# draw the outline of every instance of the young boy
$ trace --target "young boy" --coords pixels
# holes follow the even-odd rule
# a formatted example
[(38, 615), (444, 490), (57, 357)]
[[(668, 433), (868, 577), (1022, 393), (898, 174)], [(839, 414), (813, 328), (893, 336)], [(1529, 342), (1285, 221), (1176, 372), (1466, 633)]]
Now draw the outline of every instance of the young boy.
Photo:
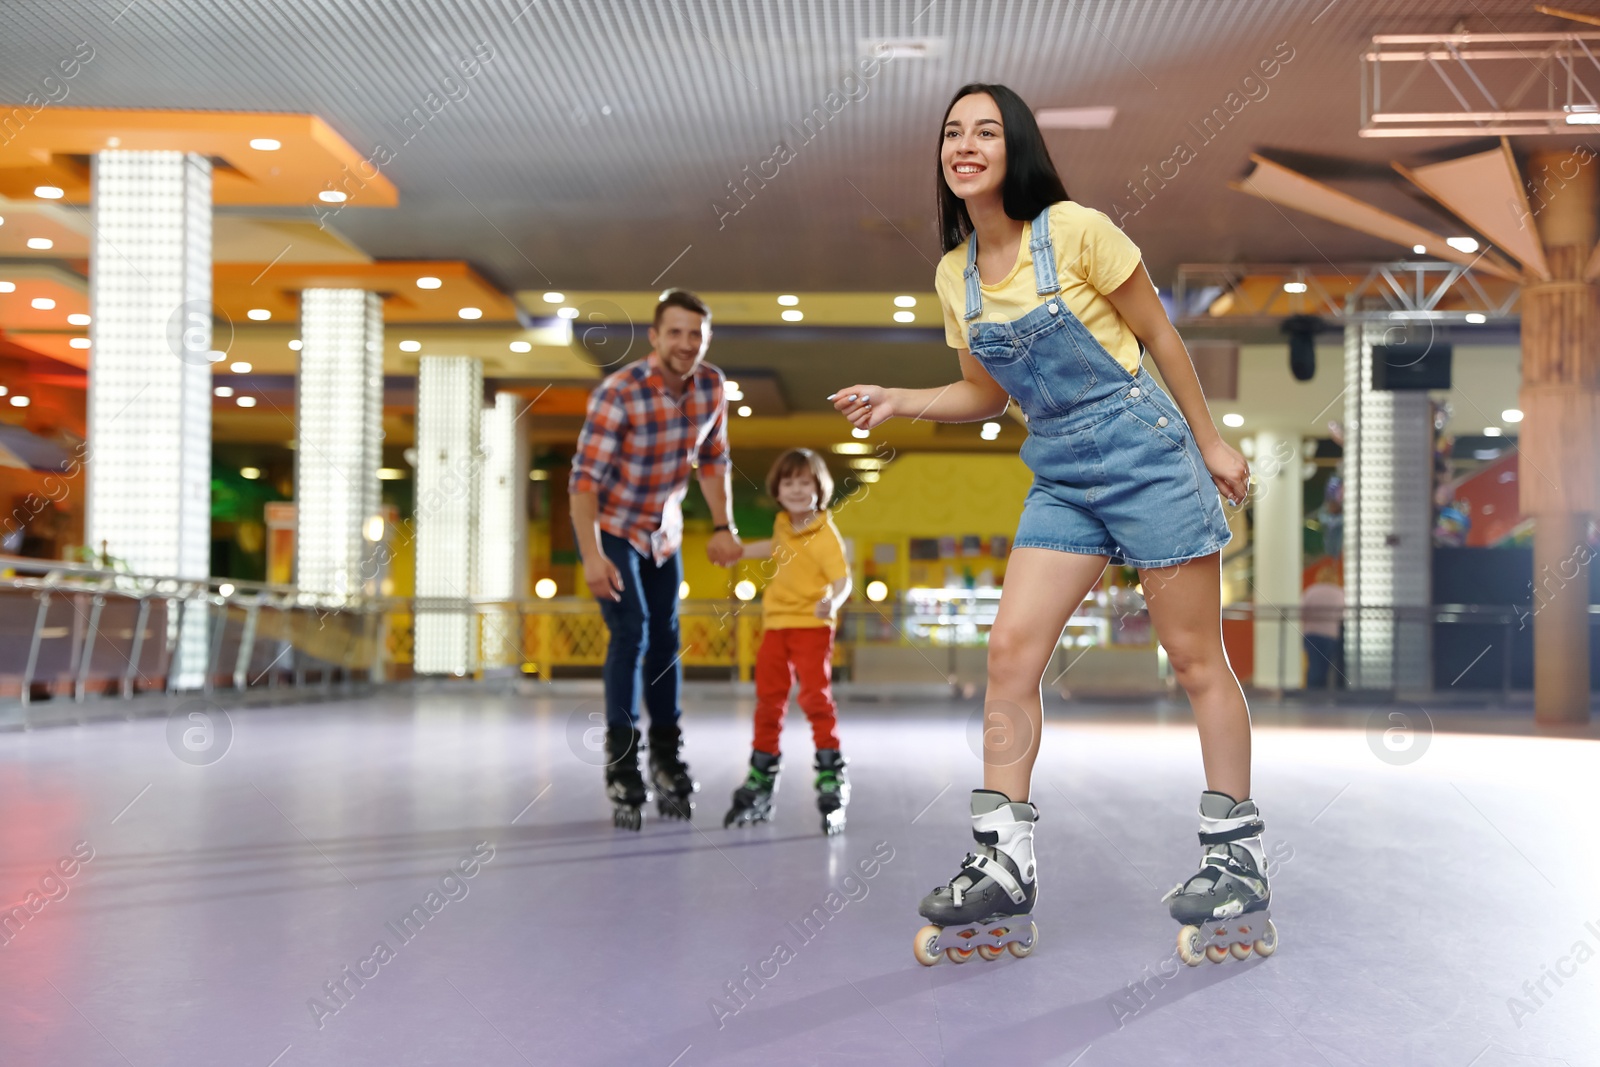
[(810, 721), (816, 750), (815, 781), (824, 834), (834, 835), (843, 830), (849, 789), (836, 728), (836, 706), (831, 695), (830, 670), (835, 615), (851, 589), (843, 541), (827, 509), (834, 483), (823, 459), (811, 449), (792, 449), (781, 455), (767, 476), (767, 490), (780, 506), (772, 539), (744, 545), (744, 559), (771, 559), (776, 569), (762, 596), (764, 633), (755, 664), (757, 703), (754, 719), (754, 740), (746, 782), (736, 790), (724, 826), (765, 821), (770, 817), (780, 762), (779, 738), (791, 685), (798, 676), (800, 705)]

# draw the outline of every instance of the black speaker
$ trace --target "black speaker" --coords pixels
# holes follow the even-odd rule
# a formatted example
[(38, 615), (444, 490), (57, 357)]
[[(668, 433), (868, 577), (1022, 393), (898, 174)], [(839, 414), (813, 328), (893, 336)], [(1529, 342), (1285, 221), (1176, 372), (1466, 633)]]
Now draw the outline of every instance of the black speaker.
[(1324, 329), (1324, 322), (1315, 315), (1295, 315), (1285, 320), (1281, 325), (1281, 331), (1288, 337), (1289, 364), (1292, 376), (1298, 381), (1309, 381), (1313, 379), (1316, 367), (1315, 346), (1316, 335)]
[(1421, 343), (1407, 343), (1372, 346), (1372, 378), (1371, 387), (1375, 390), (1395, 391), (1416, 390), (1446, 390), (1452, 387), (1452, 344), (1435, 341)]

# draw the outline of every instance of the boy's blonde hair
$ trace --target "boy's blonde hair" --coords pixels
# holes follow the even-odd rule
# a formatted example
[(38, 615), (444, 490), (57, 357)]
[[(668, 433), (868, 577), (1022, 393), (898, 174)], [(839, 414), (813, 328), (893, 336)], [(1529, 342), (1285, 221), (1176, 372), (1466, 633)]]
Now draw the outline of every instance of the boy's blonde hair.
[(766, 489), (773, 500), (778, 500), (779, 486), (784, 479), (806, 473), (813, 478), (818, 488), (818, 498), (816, 506), (820, 509), (828, 506), (833, 495), (834, 481), (823, 458), (813, 450), (805, 448), (795, 448), (782, 453), (767, 474)]

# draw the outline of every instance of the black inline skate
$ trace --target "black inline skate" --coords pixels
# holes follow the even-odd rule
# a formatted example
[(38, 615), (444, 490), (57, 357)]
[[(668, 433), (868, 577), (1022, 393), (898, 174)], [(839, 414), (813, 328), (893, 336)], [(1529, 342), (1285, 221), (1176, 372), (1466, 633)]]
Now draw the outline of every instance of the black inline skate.
[(606, 749), (607, 761), (605, 772), (607, 795), (613, 805), (613, 823), (615, 827), (639, 831), (642, 825), (641, 807), (650, 800), (650, 793), (641, 774), (638, 761), (640, 731), (630, 727), (609, 727), (606, 732)]
[(830, 836), (841, 833), (845, 827), (846, 811), (850, 794), (850, 784), (844, 769), (848, 762), (837, 749), (819, 749), (816, 753), (814, 768), (816, 772), (815, 785), (818, 809), (822, 815), (822, 831)]
[(1200, 842), (1206, 849), (1200, 869), (1166, 894), (1172, 917), (1183, 925), (1178, 936), (1178, 956), (1191, 967), (1205, 960), (1220, 964), (1231, 953), (1235, 959), (1244, 960), (1253, 952), (1263, 957), (1271, 955), (1277, 948), (1277, 931), (1269, 916), (1270, 893), (1261, 838), (1264, 826), (1254, 800), (1237, 801), (1221, 792), (1205, 791), (1200, 798)]
[(688, 767), (681, 757), (681, 731), (676, 723), (663, 726), (652, 725), (649, 732), (649, 764), (652, 782), (656, 791), (659, 813), (662, 817), (689, 820), (694, 806), (692, 796), (700, 787), (692, 777)]
[(1032, 841), (1038, 810), (1029, 802), (1012, 802), (1003, 792), (974, 789), (971, 800), (971, 815), (977, 850), (966, 855), (956, 876), (947, 885), (936, 888), (922, 901), (918, 912), (931, 923), (918, 931), (913, 945), (915, 958), (926, 967), (936, 964), (942, 955), (957, 964), (968, 961), (975, 950), (984, 960), (993, 961), (1006, 951), (1019, 958), (1029, 955), (1037, 941), (1037, 929), (1030, 916), (1037, 896), (1037, 874)]
[(732, 804), (724, 819), (724, 826), (747, 825), (767, 821), (772, 814), (773, 797), (778, 781), (780, 757), (753, 749), (745, 782), (734, 792)]

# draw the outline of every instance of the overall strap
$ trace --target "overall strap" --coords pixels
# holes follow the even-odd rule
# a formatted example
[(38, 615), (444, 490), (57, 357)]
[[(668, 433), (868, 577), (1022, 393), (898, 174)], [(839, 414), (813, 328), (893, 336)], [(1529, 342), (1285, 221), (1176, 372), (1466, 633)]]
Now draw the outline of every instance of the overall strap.
[(963, 275), (965, 284), (966, 304), (964, 319), (969, 321), (974, 319), (980, 314), (982, 307), (980, 283), (976, 259), (977, 255), (977, 238), (975, 231), (969, 235), (968, 242), (969, 248), (966, 266)]
[(1049, 215), (1050, 207), (1046, 206), (1032, 222), (1030, 246), (1037, 294), (1042, 297), (1059, 291), (1056, 262), (1049, 226)]

